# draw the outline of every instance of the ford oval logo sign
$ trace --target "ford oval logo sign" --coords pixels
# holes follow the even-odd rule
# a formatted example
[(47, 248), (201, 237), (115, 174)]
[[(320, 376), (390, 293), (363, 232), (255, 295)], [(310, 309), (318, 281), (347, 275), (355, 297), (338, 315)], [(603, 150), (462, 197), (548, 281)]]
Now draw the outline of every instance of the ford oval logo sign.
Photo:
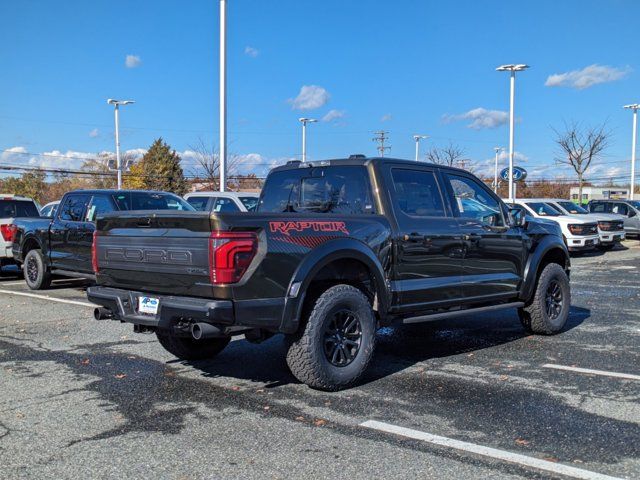
[[(513, 181), (516, 182), (524, 181), (527, 176), (527, 172), (523, 167), (513, 166)], [(505, 181), (509, 181), (509, 167), (503, 169), (500, 173), (500, 177)]]

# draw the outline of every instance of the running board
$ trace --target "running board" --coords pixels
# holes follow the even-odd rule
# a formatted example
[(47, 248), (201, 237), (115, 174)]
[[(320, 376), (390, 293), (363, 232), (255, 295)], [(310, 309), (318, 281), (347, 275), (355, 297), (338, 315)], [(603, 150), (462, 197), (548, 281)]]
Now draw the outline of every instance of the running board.
[(519, 308), (524, 306), (524, 302), (512, 302), (510, 303), (500, 304), (482, 307), (456, 310), (432, 314), (421, 316), (402, 319), (402, 324), (408, 324), (425, 322), (451, 318), (472, 314), (481, 313), (505, 309), (512, 308)]
[(91, 280), (95, 281), (97, 277), (93, 274), (87, 274), (68, 270), (58, 269), (51, 269), (51, 273), (55, 275), (61, 275), (66, 277), (86, 279), (87, 280)]

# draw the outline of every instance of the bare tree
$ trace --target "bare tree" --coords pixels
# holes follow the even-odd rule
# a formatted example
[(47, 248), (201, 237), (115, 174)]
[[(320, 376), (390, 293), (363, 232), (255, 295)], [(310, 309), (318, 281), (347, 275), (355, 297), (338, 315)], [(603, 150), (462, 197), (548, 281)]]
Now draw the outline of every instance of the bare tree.
[(591, 165), (594, 160), (598, 158), (609, 145), (610, 132), (606, 128), (606, 124), (594, 127), (582, 127), (577, 123), (565, 124), (564, 131), (560, 132), (554, 129), (556, 136), (556, 142), (560, 148), (562, 155), (556, 160), (560, 163), (568, 165), (572, 167), (578, 176), (579, 202), (582, 203), (582, 192), (584, 181), (584, 174)]
[[(196, 167), (191, 172), (193, 176), (201, 180), (207, 190), (218, 190), (219, 186), (220, 172), (220, 167), (219, 154), (215, 147), (208, 145), (201, 137), (194, 146), (189, 146), (189, 149), (194, 152), (194, 158), (196, 162)], [(226, 173), (227, 178), (235, 176), (238, 170), (240, 162), (240, 156), (233, 154), (227, 156)]]
[(453, 166), (459, 166), (461, 163), (467, 161), (463, 158), (466, 152), (463, 149), (452, 143), (449, 143), (449, 145), (441, 148), (437, 147), (433, 147), (426, 152), (426, 157), (427, 161), (440, 165)]

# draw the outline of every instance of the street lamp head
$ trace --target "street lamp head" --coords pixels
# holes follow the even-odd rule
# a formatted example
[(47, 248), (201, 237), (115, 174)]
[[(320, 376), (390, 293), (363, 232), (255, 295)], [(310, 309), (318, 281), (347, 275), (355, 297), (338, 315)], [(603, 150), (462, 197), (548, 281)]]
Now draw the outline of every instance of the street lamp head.
[(301, 117), (299, 120), (302, 123), (312, 123), (317, 122), (317, 119)]
[(640, 104), (636, 103), (634, 104), (625, 105), (623, 108), (628, 109), (636, 110), (640, 109)]
[(135, 101), (131, 100), (124, 100), (108, 99), (107, 102), (108, 104), (115, 105), (126, 105), (135, 103)]
[(416, 134), (414, 135), (413, 136), (414, 140), (417, 141), (421, 139), (426, 139), (430, 137), (427, 135), (420, 135)]
[(499, 151), (503, 151), (505, 149), (502, 147), (494, 147), (494, 150), (497, 154)]
[(507, 64), (499, 66), (495, 69), (498, 71), (522, 71), (528, 68), (529, 68), (529, 66), (525, 64)]

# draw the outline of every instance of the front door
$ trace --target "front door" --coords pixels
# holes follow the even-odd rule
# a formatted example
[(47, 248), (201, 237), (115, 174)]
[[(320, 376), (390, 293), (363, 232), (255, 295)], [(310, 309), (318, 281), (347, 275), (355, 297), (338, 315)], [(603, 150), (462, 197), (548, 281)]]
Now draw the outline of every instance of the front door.
[(397, 224), (397, 232), (395, 240), (395, 267), (393, 285), (393, 290), (397, 293), (401, 311), (412, 311), (425, 310), (459, 301), (462, 294), (460, 285), (462, 270), (462, 241), (457, 223), (444, 199), (437, 172), (429, 168), (398, 166), (390, 165), (386, 173), (388, 183), (395, 191), (389, 192)]
[(462, 289), (465, 300), (470, 302), (512, 297), (518, 293), (523, 275), (527, 237), (523, 233), (522, 227), (509, 226), (507, 209), (504, 205), (486, 185), (473, 176), (460, 172), (443, 172), (447, 187), (454, 200), (453, 207), (462, 235), (464, 246), (463, 277)]

